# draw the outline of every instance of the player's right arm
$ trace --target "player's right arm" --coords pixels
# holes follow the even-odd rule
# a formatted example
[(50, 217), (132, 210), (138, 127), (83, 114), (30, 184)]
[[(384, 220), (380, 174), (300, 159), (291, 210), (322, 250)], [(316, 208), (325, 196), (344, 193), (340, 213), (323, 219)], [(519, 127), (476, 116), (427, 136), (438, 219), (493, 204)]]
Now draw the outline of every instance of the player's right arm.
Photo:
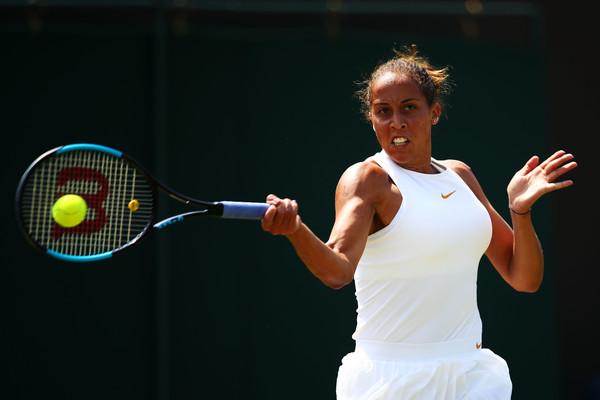
[(389, 177), (380, 167), (373, 163), (365, 162), (350, 167), (341, 177), (336, 190), (336, 218), (329, 239), (326, 243), (320, 240), (300, 219), (296, 202), (288, 199), (281, 199), (273, 195), (266, 197), (271, 206), (263, 219), (263, 229), (274, 234), (286, 235), (294, 247), (298, 255), (312, 273), (326, 285), (335, 289), (340, 288), (352, 281), (356, 268), (364, 250), (377, 210), (385, 199), (385, 192), (389, 187)]

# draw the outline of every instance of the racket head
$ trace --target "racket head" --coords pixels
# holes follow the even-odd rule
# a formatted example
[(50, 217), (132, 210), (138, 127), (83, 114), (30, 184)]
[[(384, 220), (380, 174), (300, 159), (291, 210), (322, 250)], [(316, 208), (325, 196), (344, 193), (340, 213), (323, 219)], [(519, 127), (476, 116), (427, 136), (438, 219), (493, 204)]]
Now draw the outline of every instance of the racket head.
[[(111, 257), (115, 253), (121, 251), (137, 242), (152, 231), (152, 227), (156, 219), (157, 201), (157, 190), (155, 181), (140, 165), (117, 150), (94, 144), (74, 144), (56, 148), (43, 154), (31, 164), (22, 177), (17, 188), (15, 203), (17, 220), (26, 238), (34, 247), (53, 257), (70, 261), (94, 261)], [(69, 228), (61, 227), (52, 217), (52, 207), (56, 200), (66, 194), (77, 194), (87, 202), (87, 212), (85, 218), (79, 225)]]

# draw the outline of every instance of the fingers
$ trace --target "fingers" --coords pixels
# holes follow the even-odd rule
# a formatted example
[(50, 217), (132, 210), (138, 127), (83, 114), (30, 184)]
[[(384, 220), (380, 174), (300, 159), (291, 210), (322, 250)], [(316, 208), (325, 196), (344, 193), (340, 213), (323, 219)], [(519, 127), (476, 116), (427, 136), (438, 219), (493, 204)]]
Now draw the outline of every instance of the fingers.
[(561, 176), (577, 167), (577, 163), (573, 161), (574, 156), (561, 150), (556, 152), (541, 163), (537, 156), (532, 157), (519, 172), (517, 172), (511, 181), (508, 186), (509, 202), (514, 205), (519, 204), (518, 209), (528, 209), (543, 195), (550, 192), (568, 187), (574, 184), (572, 180), (557, 181)]
[(548, 176), (553, 175), (553, 178), (549, 180), (551, 181), (562, 175), (567, 172), (577, 167), (577, 162), (570, 162), (574, 157), (570, 154), (565, 154), (559, 158), (548, 163), (544, 170)]
[(266, 202), (271, 204), (276, 205), (280, 200), (277, 196), (273, 194), (269, 194), (266, 199)]
[(547, 172), (550, 167), (550, 171), (555, 169), (557, 165), (559, 165), (574, 157), (570, 154), (566, 154), (564, 150), (559, 150), (545, 160), (541, 164), (538, 156), (534, 156), (529, 159), (523, 169), (525, 175), (531, 172), (537, 167)]
[(573, 155), (560, 150), (556, 152), (546, 160), (540, 164), (540, 168), (548, 175), (555, 171), (559, 171), (561, 172), (555, 176), (557, 177), (571, 170), (577, 166), (577, 163), (573, 162), (566, 164), (564, 164), (574, 159)]
[(550, 184), (550, 191), (552, 191), (568, 187), (574, 184), (572, 180), (565, 180), (563, 181), (555, 182)]
[(565, 151), (561, 150), (560, 150), (558, 151), (557, 151), (552, 155), (550, 157), (540, 164), (540, 168), (545, 169), (548, 165), (549, 164), (556, 160), (565, 155)]
[(573, 185), (573, 180), (567, 180), (559, 182), (553, 182), (561, 176), (577, 167), (577, 163), (571, 160), (575, 159), (572, 154), (565, 153), (564, 151), (558, 151), (541, 164), (540, 166), (549, 185), (549, 190), (552, 191), (564, 188)]
[(521, 171), (522, 175), (527, 175), (537, 167), (539, 162), (539, 158), (538, 156), (534, 156), (530, 158), (522, 169)]
[(298, 213), (298, 205), (295, 200), (287, 199), (281, 199), (272, 194), (267, 197), (267, 203), (271, 204), (271, 206), (267, 211), (262, 221), (262, 229), (275, 235), (286, 235), (294, 233), (298, 229), (301, 222)]
[(573, 180), (567, 180), (555, 182), (559, 177), (577, 167), (577, 163), (573, 161), (574, 156), (561, 150), (555, 153), (540, 165), (543, 169), (548, 184), (547, 188), (547, 192), (549, 192), (565, 188), (573, 185)]
[(577, 167), (577, 162), (568, 162), (574, 159), (573, 155), (562, 150), (559, 150), (538, 165), (540, 159), (536, 156), (532, 157), (526, 164), (521, 171), (524, 176), (529, 174), (538, 168), (541, 174), (542, 172), (548, 183), (552, 182), (559, 177)]

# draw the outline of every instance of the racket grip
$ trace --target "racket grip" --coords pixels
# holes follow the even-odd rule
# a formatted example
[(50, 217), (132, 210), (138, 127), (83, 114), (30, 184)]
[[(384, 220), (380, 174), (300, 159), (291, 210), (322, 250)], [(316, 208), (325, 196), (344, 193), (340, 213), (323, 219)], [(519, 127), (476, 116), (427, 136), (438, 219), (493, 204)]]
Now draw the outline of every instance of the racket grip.
[(223, 205), (223, 211), (222, 218), (235, 219), (249, 219), (258, 220), (262, 219), (266, 212), (271, 205), (266, 203), (246, 202), (223, 201), (219, 203)]

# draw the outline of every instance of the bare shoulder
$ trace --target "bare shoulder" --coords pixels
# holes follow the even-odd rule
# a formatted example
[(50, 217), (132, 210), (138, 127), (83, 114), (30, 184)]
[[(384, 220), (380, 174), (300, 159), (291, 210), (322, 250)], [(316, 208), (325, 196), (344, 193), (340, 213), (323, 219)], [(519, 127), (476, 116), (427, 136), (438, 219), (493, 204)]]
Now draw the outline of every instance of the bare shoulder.
[(374, 194), (373, 192), (378, 188), (383, 188), (390, 185), (389, 184), (390, 179), (386, 171), (373, 161), (363, 161), (355, 164), (351, 166), (344, 172), (339, 181), (337, 191), (341, 194)]
[(448, 168), (449, 168), (460, 176), (464, 178), (463, 176), (472, 175), (473, 175), (473, 173), (470, 167), (465, 163), (459, 160), (449, 159), (450, 160), (446, 160), (438, 161), (442, 164)]
[(336, 223), (332, 232), (332, 238), (338, 237), (341, 231), (344, 235), (349, 232), (355, 234), (360, 232), (364, 233), (364, 238), (385, 226), (390, 222), (400, 206), (402, 199), (401, 194), (395, 186), (386, 171), (373, 161), (366, 161), (352, 165), (346, 170), (340, 179), (336, 191)]

